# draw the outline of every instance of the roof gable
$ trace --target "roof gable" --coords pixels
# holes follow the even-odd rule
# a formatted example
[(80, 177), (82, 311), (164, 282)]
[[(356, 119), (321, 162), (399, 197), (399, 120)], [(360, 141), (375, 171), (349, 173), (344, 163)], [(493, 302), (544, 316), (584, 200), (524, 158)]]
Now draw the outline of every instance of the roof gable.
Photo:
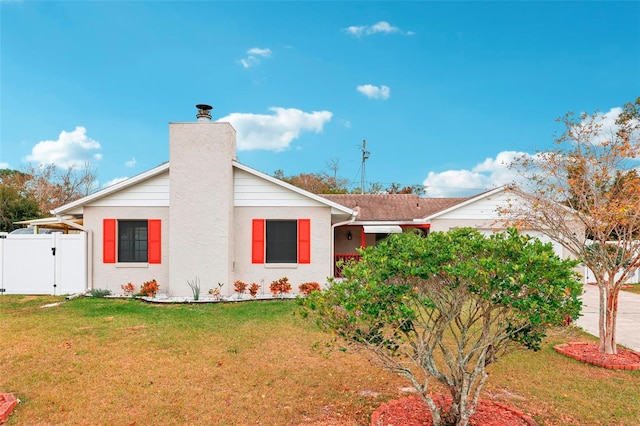
[(459, 216), (458, 218), (470, 219), (471, 218), (480, 218), (495, 217), (497, 213), (496, 209), (499, 205), (506, 204), (508, 195), (509, 186), (502, 186), (465, 199), (439, 211), (434, 212), (425, 218), (428, 220), (448, 218), (454, 218), (451, 216)]
[[(332, 214), (353, 215), (354, 211), (350, 208), (294, 186), (232, 160), (233, 167), (240, 172), (241, 187), (234, 188), (236, 201), (234, 205), (243, 206), (253, 205), (270, 206), (284, 205), (291, 206), (327, 206), (331, 208)], [(151, 185), (154, 178), (158, 178), (164, 173), (169, 173), (171, 163), (167, 162), (155, 168), (100, 190), (92, 194), (57, 208), (50, 212), (55, 215), (66, 214), (82, 214), (83, 207), (90, 205), (112, 205), (110, 200), (117, 196), (119, 205), (151, 205), (145, 197), (140, 197), (140, 193), (149, 194), (156, 193), (157, 197), (152, 201), (153, 205), (159, 205), (168, 206), (168, 178), (163, 189), (140, 191), (142, 187)], [(258, 202), (250, 197), (262, 197)], [(234, 175), (234, 182), (238, 182)], [(154, 198), (153, 194), (148, 196)]]
[(332, 213), (353, 215), (354, 211), (346, 206), (307, 191), (268, 175), (233, 160), (236, 171), (234, 175), (235, 206), (326, 206), (331, 207)]
[(61, 206), (51, 211), (53, 215), (68, 214), (81, 214), (84, 206), (97, 202), (117, 193), (120, 193), (146, 181), (152, 178), (156, 177), (169, 170), (169, 163), (167, 162), (154, 168), (125, 180), (97, 191), (89, 195), (67, 204)]

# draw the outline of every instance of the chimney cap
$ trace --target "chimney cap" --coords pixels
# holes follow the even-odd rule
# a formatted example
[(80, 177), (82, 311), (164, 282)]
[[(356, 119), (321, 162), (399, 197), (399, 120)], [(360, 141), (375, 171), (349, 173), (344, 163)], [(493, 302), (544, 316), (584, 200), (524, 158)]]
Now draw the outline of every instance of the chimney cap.
[(212, 120), (211, 113), (212, 108), (210, 105), (204, 104), (197, 104), (196, 107), (198, 110), (198, 112), (196, 116), (198, 122), (208, 122)]

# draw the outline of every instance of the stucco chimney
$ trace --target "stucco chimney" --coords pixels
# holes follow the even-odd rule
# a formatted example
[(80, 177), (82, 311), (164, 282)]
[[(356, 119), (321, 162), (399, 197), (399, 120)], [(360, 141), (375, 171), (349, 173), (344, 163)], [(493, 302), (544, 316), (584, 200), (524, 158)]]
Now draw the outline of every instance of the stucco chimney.
[(196, 107), (198, 109), (198, 113), (196, 116), (198, 122), (210, 122), (212, 118), (211, 113), (212, 107), (206, 104), (197, 104)]
[(198, 277), (204, 289), (216, 288), (218, 283), (226, 284), (223, 290), (231, 294), (234, 280), (233, 270), (234, 240), (234, 182), (232, 161), (235, 157), (236, 133), (230, 123), (211, 121), (210, 106), (198, 104), (198, 122), (169, 123), (170, 166), (169, 185), (169, 219), (170, 261), (169, 266), (170, 292), (175, 296), (192, 296), (188, 283)]

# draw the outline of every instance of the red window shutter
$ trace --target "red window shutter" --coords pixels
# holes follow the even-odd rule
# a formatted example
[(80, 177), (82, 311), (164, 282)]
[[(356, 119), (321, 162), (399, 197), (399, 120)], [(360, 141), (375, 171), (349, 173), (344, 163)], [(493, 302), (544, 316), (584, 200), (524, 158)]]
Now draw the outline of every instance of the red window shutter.
[(103, 263), (116, 263), (116, 219), (103, 219)]
[(252, 219), (252, 263), (256, 264), (260, 264), (264, 263), (265, 259), (265, 219)]
[(148, 263), (153, 264), (161, 264), (161, 220), (157, 219), (149, 219), (148, 222)]
[(298, 264), (311, 264), (310, 254), (311, 256), (310, 233), (310, 219), (298, 219)]

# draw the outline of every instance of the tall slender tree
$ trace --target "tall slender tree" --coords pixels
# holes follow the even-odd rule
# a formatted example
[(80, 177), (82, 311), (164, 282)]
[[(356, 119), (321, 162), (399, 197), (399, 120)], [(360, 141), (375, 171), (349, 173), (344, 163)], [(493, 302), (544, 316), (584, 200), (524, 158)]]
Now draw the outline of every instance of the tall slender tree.
[(616, 354), (616, 326), (619, 293), (622, 285), (633, 275), (640, 265), (640, 177), (637, 170), (640, 165), (640, 97), (626, 105), (618, 113), (614, 123), (610, 123), (611, 116), (597, 113), (576, 115), (569, 113), (558, 120), (564, 125), (564, 131), (557, 139), (554, 149), (519, 158), (512, 165), (525, 179), (524, 201), (513, 205), (504, 212), (511, 222), (542, 232), (575, 253), (592, 272), (599, 289), (600, 298), (599, 313), (599, 349), (606, 354)]

